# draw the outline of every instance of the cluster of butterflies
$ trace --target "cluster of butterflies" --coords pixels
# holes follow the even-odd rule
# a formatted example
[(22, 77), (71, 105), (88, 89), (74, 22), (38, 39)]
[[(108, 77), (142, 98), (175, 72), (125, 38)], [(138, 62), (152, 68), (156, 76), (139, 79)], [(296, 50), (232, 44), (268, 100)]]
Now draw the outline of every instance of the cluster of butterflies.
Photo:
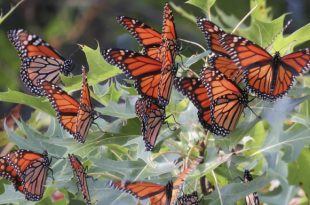
[[(165, 108), (169, 102), (173, 85), (179, 92), (188, 97), (198, 110), (198, 118), (204, 128), (217, 135), (226, 136), (236, 127), (238, 120), (244, 109), (250, 101), (247, 96), (250, 92), (265, 100), (273, 101), (285, 95), (290, 88), (296, 76), (309, 69), (310, 65), (310, 49), (306, 49), (289, 54), (283, 57), (277, 51), (273, 57), (261, 47), (242, 37), (226, 33), (218, 26), (204, 18), (197, 18), (197, 24), (206, 37), (207, 47), (212, 53), (208, 58), (208, 65), (204, 66), (199, 77), (176, 77), (178, 66), (175, 62), (176, 55), (180, 53), (180, 41), (177, 37), (173, 16), (170, 8), (166, 3), (164, 9), (162, 34), (144, 23), (132, 18), (123, 16), (117, 17), (117, 21), (134, 36), (143, 49), (141, 53), (123, 49), (113, 48), (103, 50), (102, 55), (107, 62), (120, 68), (128, 78), (133, 79), (135, 87), (142, 97), (136, 101), (136, 112), (142, 124), (142, 132), (146, 150), (152, 150), (154, 146), (161, 127), (165, 120)], [(240, 88), (243, 81), (245, 88)]]
[[(52, 161), (52, 158), (49, 158), (46, 150), (42, 154), (27, 150), (19, 149), (20, 150), (13, 151), (4, 156), (0, 157), (0, 176), (10, 181), (14, 184), (15, 189), (24, 194), (27, 200), (35, 201), (39, 201), (43, 196), (45, 190), (45, 186), (49, 170), (51, 170), (50, 165)], [(85, 170), (82, 164), (77, 157), (73, 154), (67, 154), (73, 171), (78, 181), (79, 187), (87, 204), (90, 205), (91, 202), (86, 179), (87, 175), (86, 176)]]
[[(142, 52), (136, 52), (124, 49), (112, 48), (103, 50), (102, 55), (107, 62), (120, 68), (125, 73), (127, 77), (135, 81), (134, 85), (141, 97), (136, 102), (136, 112), (141, 124), (146, 150), (151, 151), (156, 144), (157, 137), (166, 118), (165, 109), (169, 102), (173, 86), (184, 95), (188, 97), (197, 108), (199, 121), (205, 129), (217, 135), (227, 136), (236, 126), (241, 114), (250, 101), (248, 97), (249, 93), (265, 100), (274, 101), (286, 94), (294, 82), (295, 77), (308, 70), (310, 66), (310, 52), (308, 48), (281, 57), (278, 51), (272, 56), (264, 49), (245, 38), (227, 33), (210, 21), (204, 18), (197, 18), (197, 25), (205, 35), (208, 50), (212, 51), (207, 63), (201, 71), (199, 77), (177, 77), (178, 66), (174, 60), (181, 50), (175, 27), (173, 15), (170, 7), (167, 3), (164, 7), (162, 33), (158, 32), (151, 27), (135, 19), (123, 16), (117, 17), (117, 21), (134, 36), (142, 47)], [(8, 38), (17, 50), (21, 60), (21, 78), (25, 86), (35, 95), (47, 97), (56, 111), (59, 123), (80, 143), (84, 143), (92, 123), (101, 115), (94, 111), (91, 101), (89, 87), (87, 81), (86, 68), (82, 67), (82, 81), (81, 98), (79, 102), (58, 86), (60, 82), (60, 74), (68, 75), (72, 70), (72, 61), (66, 59), (46, 42), (39, 37), (24, 30), (20, 29), (8, 31)], [(51, 160), (47, 158), (47, 153), (39, 154), (30, 151), (18, 150), (1, 158), (1, 175), (13, 182), (17, 190), (25, 194), (26, 198), (30, 200), (38, 200), (42, 197), (47, 174)], [(181, 172), (175, 182), (168, 182), (166, 186), (145, 182), (111, 182), (110, 186), (130, 193), (140, 199), (150, 198), (152, 205), (163, 205), (172, 204), (176, 201), (180, 188), (188, 174), (199, 164), (201, 159), (197, 158), (190, 167)], [(70, 155), (70, 161), (78, 177), (85, 200), (90, 204), (90, 199), (84, 169), (76, 157)], [(185, 194), (177, 200), (179, 204), (199, 204), (197, 192), (187, 195)], [(257, 201), (258, 197), (251, 197)]]

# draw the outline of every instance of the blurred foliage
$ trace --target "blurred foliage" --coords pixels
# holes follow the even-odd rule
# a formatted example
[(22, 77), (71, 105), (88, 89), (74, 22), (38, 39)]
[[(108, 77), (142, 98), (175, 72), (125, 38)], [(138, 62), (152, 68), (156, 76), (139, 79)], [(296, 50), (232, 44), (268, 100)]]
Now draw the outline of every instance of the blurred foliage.
[[(34, 109), (28, 119), (16, 121), (18, 128), (14, 131), (5, 125), (5, 130), (0, 136), (2, 141), (8, 140), (20, 148), (41, 152), (46, 149), (51, 156), (66, 157), (69, 152), (79, 156), (88, 168), (88, 174), (98, 180), (88, 180), (92, 202), (99, 204), (137, 204), (136, 200), (129, 195), (107, 188), (106, 181), (113, 179), (148, 180), (163, 184), (177, 175), (180, 163), (173, 163), (181, 158), (187, 160), (196, 153), (197, 141), (208, 138), (208, 145), (204, 153), (205, 163), (200, 165), (185, 184), (184, 193), (195, 191), (202, 195), (198, 178), (205, 176), (216, 188), (211, 194), (203, 197), (203, 204), (244, 204), (244, 199), (247, 194), (258, 191), (261, 202), (269, 204), (287, 204), (294, 199), (298, 199), (300, 203), (308, 203), (310, 182), (306, 172), (309, 168), (310, 116), (310, 79), (307, 75), (300, 77), (288, 96), (274, 103), (264, 102), (258, 99), (251, 101), (250, 106), (263, 119), (259, 119), (247, 108), (235, 131), (228, 137), (222, 138), (204, 132), (197, 119), (197, 111), (190, 102), (174, 90), (167, 111), (167, 116), (172, 114), (181, 127), (175, 123), (172, 117), (166, 119), (170, 126), (178, 128), (173, 131), (167, 125), (163, 125), (154, 153), (145, 152), (144, 143), (141, 136), (140, 124), (134, 112), (134, 105), (137, 94), (128, 81), (120, 83), (120, 70), (106, 63), (100, 55), (100, 48), (117, 47), (138, 50), (137, 45), (129, 34), (116, 23), (114, 16), (122, 14), (141, 19), (145, 23), (159, 29), (161, 27), (163, 2), (156, 1), (133, 1), (133, 6), (129, 6), (122, 1), (59, 1), (47, 2), (35, 1), (26, 1), (1, 24), (0, 37), (1, 52), (0, 57), (1, 72), (0, 85), (4, 91), (0, 93), (0, 102), (24, 104)], [(41, 36), (64, 53), (66, 57), (72, 57), (76, 65), (74, 74), (79, 74), (81, 65), (87, 65), (89, 83), (92, 87), (91, 95), (96, 100), (95, 110), (108, 117), (104, 119), (97, 119), (91, 129), (84, 145), (75, 142), (70, 135), (61, 128), (54, 116), (54, 112), (46, 99), (25, 94), (18, 77), (20, 63), (15, 51), (6, 38), (5, 31), (15, 26), (22, 27)], [(309, 23), (288, 35), (282, 33), (286, 16), (283, 2), (259, 0), (241, 1), (190, 0), (185, 2), (173, 1), (175, 22), (179, 37), (196, 42), (205, 47), (203, 36), (194, 23), (195, 16), (208, 16), (227, 31), (242, 35), (265, 47), (270, 45), (270, 53), (280, 49), (282, 54), (295, 50), (297, 46), (306, 46), (309, 39)], [(48, 178), (47, 189), (43, 198), (38, 204), (83, 204), (83, 199), (77, 188), (68, 159), (53, 159), (52, 167), (55, 180)], [(182, 63), (198, 73), (201, 67), (201, 60), (207, 53), (194, 45), (183, 43), (182, 59), (177, 58), (177, 63)], [(23, 195), (15, 191), (12, 185), (2, 180), (0, 184), (0, 204), (35, 204), (25, 200)], [(81, 75), (75, 75), (71, 77), (63, 77), (64, 89), (70, 92), (78, 91), (81, 86)], [(253, 170), (254, 181), (246, 184), (242, 183), (238, 177), (243, 176), (243, 169)], [(62, 201), (53, 202), (50, 196), (57, 190), (66, 195)], [(6, 1), (0, 1), (0, 5), (8, 6)], [(241, 21), (252, 8), (248, 18)], [(178, 75), (186, 73), (181, 68)], [(233, 154), (232, 150), (238, 150), (237, 154)], [(234, 29), (240, 21), (240, 27)]]

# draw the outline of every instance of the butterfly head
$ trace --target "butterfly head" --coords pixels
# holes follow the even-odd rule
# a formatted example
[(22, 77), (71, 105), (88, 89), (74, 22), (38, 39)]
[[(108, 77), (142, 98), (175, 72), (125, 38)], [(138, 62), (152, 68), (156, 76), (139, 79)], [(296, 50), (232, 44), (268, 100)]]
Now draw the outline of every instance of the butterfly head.
[(61, 67), (61, 72), (66, 76), (68, 76), (70, 74), (74, 67), (73, 61), (70, 59), (66, 59), (68, 60), (65, 60), (63, 65)]

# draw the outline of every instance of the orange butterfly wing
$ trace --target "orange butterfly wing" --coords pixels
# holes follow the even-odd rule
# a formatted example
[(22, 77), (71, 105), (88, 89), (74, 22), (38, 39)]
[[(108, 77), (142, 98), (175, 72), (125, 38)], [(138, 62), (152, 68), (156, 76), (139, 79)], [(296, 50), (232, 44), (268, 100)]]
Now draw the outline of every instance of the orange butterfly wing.
[(176, 180), (173, 183), (173, 188), (171, 200), (171, 204), (174, 204), (177, 199), (177, 197), (181, 188), (189, 174), (196, 169), (199, 164), (201, 163), (203, 158), (199, 157), (197, 157), (191, 164), (190, 166), (186, 168), (178, 175)]
[(30, 34), (24, 30), (20, 29), (18, 30), (10, 30), (8, 33), (8, 37), (11, 42), (17, 50), (21, 59), (22, 63), (21, 68), (21, 78), (25, 85), (32, 93), (40, 96), (44, 95), (43, 91), (39, 89), (38, 84), (40, 80), (45, 80), (57, 85), (60, 81), (60, 72), (65, 73), (63, 74), (68, 75), (71, 71), (72, 60), (66, 60), (54, 49), (46, 42), (42, 39), (36, 35)]
[(91, 103), (90, 94), (87, 80), (87, 76), (85, 68), (83, 66), (82, 71), (83, 82), (82, 84), (81, 97), (79, 109), (77, 115), (76, 129), (75, 138), (78, 142), (84, 143), (88, 132), (94, 120), (93, 107)]
[(161, 34), (157, 31), (151, 27), (139, 21), (139, 20), (124, 16), (119, 16), (118, 18), (117, 16), (117, 21), (127, 30), (133, 35), (140, 45), (141, 46), (142, 46), (144, 50), (144, 54), (145, 54), (154, 59), (158, 57), (160, 44), (161, 44)]
[(306, 49), (292, 53), (282, 57), (280, 55), (277, 51), (273, 57), (269, 53), (259, 46), (248, 40), (242, 37), (238, 37), (233, 35), (225, 35), (220, 41), (238, 67), (243, 70), (244, 80), (248, 89), (258, 95), (259, 97), (273, 101), (285, 95), (290, 88), (296, 76), (309, 69), (310, 67), (310, 54), (309, 49)]
[(47, 157), (47, 153), (46, 151), (41, 154), (26, 150), (20, 150), (14, 151), (1, 158), (0, 163), (5, 162), (6, 167), (5, 169), (7, 173), (6, 175), (7, 177), (9, 172), (11, 176), (7, 179), (12, 180), (16, 189), (25, 194), (26, 200), (37, 201), (41, 199), (44, 193), (45, 186), (47, 174), (51, 160)]
[(161, 68), (162, 64), (158, 61), (147, 56), (142, 55), (128, 50), (116, 49), (108, 49), (103, 51), (103, 56), (106, 61), (112, 65), (116, 66), (123, 70), (127, 77), (135, 80), (135, 86), (139, 94), (143, 96), (152, 99), (155, 103), (158, 98), (159, 85), (161, 77)]
[(200, 122), (204, 128), (211, 131), (212, 132), (214, 132), (213, 127), (212, 129), (211, 112), (210, 113), (211, 103), (210, 98), (208, 95), (207, 90), (202, 83), (198, 78), (192, 78), (186, 77), (184, 78), (176, 78), (175, 81), (175, 85), (176, 89), (184, 95), (188, 97), (198, 110), (198, 117)]
[(153, 103), (146, 99), (142, 98), (141, 98), (137, 100), (136, 105), (136, 112), (138, 117), (142, 124), (142, 129), (143, 139), (145, 143), (146, 150), (149, 151), (153, 149), (156, 143), (157, 138), (160, 131), (160, 129), (165, 119), (165, 109), (154, 103)]
[(41, 86), (42, 90), (44, 90), (46, 95), (53, 106), (57, 114), (57, 117), (59, 122), (65, 130), (67, 130), (71, 135), (75, 136), (76, 132), (77, 120), (77, 116), (79, 109), (80, 106), (78, 102), (59, 87), (50, 83), (46, 81), (42, 81), (44, 82), (41, 82)]
[(167, 41), (166, 40), (175, 42), (177, 40), (177, 36), (175, 28), (174, 19), (171, 8), (170, 7), (168, 3), (166, 3), (164, 7), (163, 18), (162, 38), (163, 41)]
[(207, 48), (212, 51), (224, 57), (230, 58), (227, 52), (223, 47), (221, 44), (220, 39), (225, 33), (221, 28), (212, 22), (206, 19), (207, 18), (202, 18), (198, 17), (197, 20), (197, 24), (200, 29), (203, 33), (205, 37), (207, 44)]
[(41, 156), (41, 158), (32, 161), (25, 171), (22, 176), (23, 180), (24, 192), (27, 200), (35, 201), (39, 201), (43, 196), (45, 190), (45, 186), (48, 172), (49, 168), (50, 170), (49, 166), (51, 162), (47, 156), (47, 152), (44, 152)]
[(80, 189), (87, 204), (88, 205), (92, 204), (91, 203), (90, 195), (89, 192), (86, 177), (87, 176), (85, 170), (83, 166), (79, 160), (76, 156), (72, 154), (68, 154), (68, 155), (72, 169), (75, 174), (76, 178), (77, 177), (80, 188)]
[(208, 62), (211, 67), (215, 67), (218, 70), (225, 75), (226, 78), (231, 79), (237, 84), (241, 83), (243, 78), (243, 73), (241, 72), (240, 71), (234, 62), (228, 58), (220, 55), (210, 55), (208, 59)]
[(151, 203), (149, 204), (154, 205), (166, 205), (168, 200), (168, 201), (170, 205), (170, 199), (168, 199), (167, 200), (166, 191), (166, 187), (171, 187), (169, 186), (163, 186), (161, 185), (148, 182), (139, 182), (141, 181), (133, 182), (128, 181), (124, 182), (116, 181), (111, 181), (109, 184), (110, 187), (123, 191), (124, 191), (132, 195), (141, 200), (149, 198)]
[(162, 40), (158, 59), (161, 63), (162, 61), (161, 78), (159, 88), (159, 103), (164, 106), (168, 104), (170, 99), (173, 84), (173, 80), (177, 72), (177, 68), (174, 64), (175, 58), (178, 51), (179, 47), (177, 40), (177, 36), (175, 28), (174, 19), (171, 8), (167, 2), (164, 8), (163, 17)]
[(228, 79), (214, 67), (207, 67), (202, 70), (201, 78), (204, 84), (207, 87), (209, 96), (211, 97), (211, 113), (212, 125), (217, 134), (225, 136), (231, 132), (236, 126), (239, 118), (244, 109), (248, 102), (248, 97), (246, 92), (241, 90), (233, 81)]
[(22, 184), (22, 182), (21, 175), (18, 175), (16, 170), (14, 169), (14, 165), (10, 165), (10, 164), (7, 157), (9, 155), (2, 157), (0, 157), (0, 177), (2, 177), (10, 181), (14, 184), (15, 189), (20, 191), (20, 192), (24, 193), (24, 188)]
[(230, 57), (227, 52), (221, 44), (220, 39), (224, 34), (227, 34), (221, 28), (212, 22), (207, 20), (206, 18), (199, 18), (198, 16), (197, 20), (197, 24), (205, 36), (205, 37), (207, 44), (207, 48), (216, 54), (216, 55), (212, 54), (214, 55), (209, 56), (208, 61), (212, 66), (214, 66), (224, 74), (227, 78), (232, 79), (238, 84), (242, 81), (242, 72), (230, 58)]

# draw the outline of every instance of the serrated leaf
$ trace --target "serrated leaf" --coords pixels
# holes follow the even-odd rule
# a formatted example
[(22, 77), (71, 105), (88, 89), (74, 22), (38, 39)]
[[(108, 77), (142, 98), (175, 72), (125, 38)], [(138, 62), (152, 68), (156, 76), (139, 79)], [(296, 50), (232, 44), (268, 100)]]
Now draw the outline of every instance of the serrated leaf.
[(45, 100), (43, 99), (45, 98), (34, 96), (28, 95), (20, 92), (11, 90), (10, 89), (6, 92), (0, 92), (0, 101), (6, 102), (15, 103), (26, 105), (35, 109), (38, 109), (42, 111), (51, 115), (55, 115), (55, 113), (50, 104), (50, 103)]
[[(89, 72), (87, 73), (88, 79), (88, 83), (90, 86), (106, 80), (115, 76), (122, 73), (122, 71), (116, 67), (109, 64), (104, 60), (100, 52), (100, 49), (99, 44), (96, 49), (93, 49), (85, 45), (81, 45), (82, 51), (85, 53), (86, 57), (89, 67)], [(69, 92), (73, 91), (80, 90), (82, 85), (81, 80), (81, 75), (80, 75), (72, 77), (68, 77), (62, 76), (63, 81), (66, 86), (65, 90)]]
[(289, 173), (288, 176), (288, 180), (290, 184), (298, 186), (301, 184), (302, 184), (303, 189), (309, 197), (310, 191), (310, 178), (306, 176), (308, 176), (308, 172), (310, 169), (310, 151), (308, 148), (304, 148), (296, 160), (288, 164), (288, 169)]

